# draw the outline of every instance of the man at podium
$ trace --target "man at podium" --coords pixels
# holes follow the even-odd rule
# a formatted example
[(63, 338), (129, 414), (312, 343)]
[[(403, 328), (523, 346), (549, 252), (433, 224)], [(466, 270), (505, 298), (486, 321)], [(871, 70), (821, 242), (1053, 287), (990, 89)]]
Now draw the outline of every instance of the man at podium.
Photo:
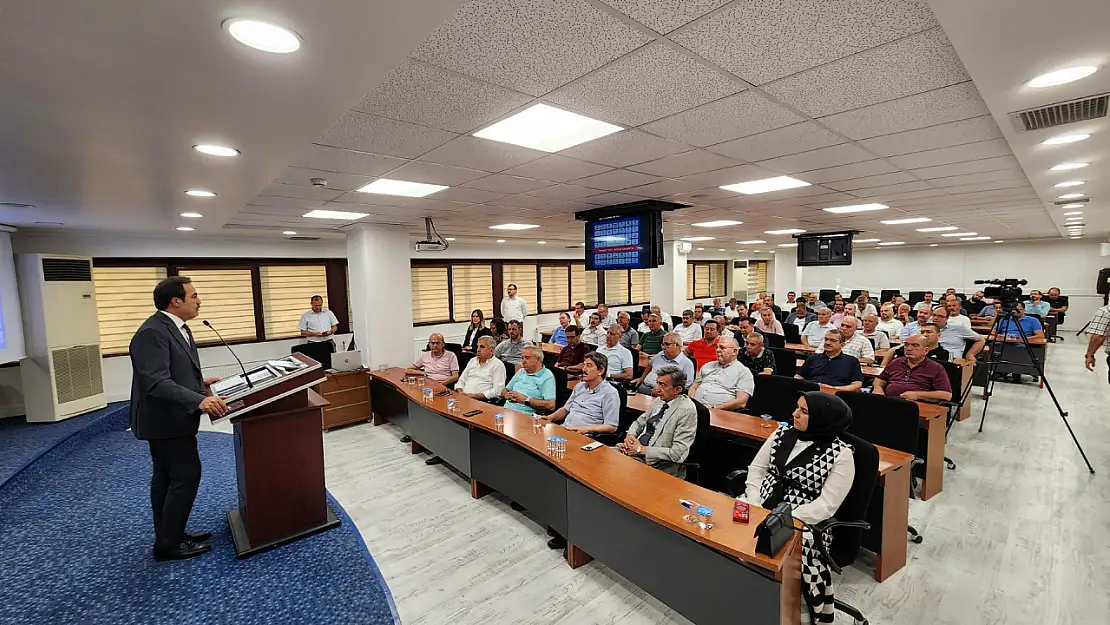
[(196, 437), (202, 411), (219, 418), (228, 413), (225, 398), (211, 395), (207, 386), (218, 382), (219, 378), (203, 378), (196, 344), (187, 322), (198, 317), (201, 300), (189, 278), (172, 275), (154, 288), (153, 297), (157, 311), (143, 323), (131, 340), (129, 350), (133, 372), (130, 406), (130, 425), (136, 439), (148, 441), (152, 460), (151, 499), (155, 532), (154, 557), (159, 560), (191, 558), (210, 551), (210, 532), (188, 532), (185, 527), (200, 483), (201, 469)]

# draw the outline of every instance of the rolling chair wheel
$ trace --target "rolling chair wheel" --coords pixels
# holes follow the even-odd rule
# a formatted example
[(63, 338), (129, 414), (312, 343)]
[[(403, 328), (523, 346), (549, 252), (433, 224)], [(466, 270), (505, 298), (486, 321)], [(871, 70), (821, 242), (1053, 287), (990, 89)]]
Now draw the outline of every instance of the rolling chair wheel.
[(864, 619), (860, 620), (854, 620), (855, 625), (868, 625), (868, 621), (867, 619)]
[(923, 536), (919, 535), (915, 535), (910, 538), (910, 542), (912, 542), (915, 544), (921, 544), (923, 541)]
[(950, 459), (948, 458), (944, 458), (945, 463), (948, 469), (951, 470), (955, 470), (956, 468), (956, 463)]

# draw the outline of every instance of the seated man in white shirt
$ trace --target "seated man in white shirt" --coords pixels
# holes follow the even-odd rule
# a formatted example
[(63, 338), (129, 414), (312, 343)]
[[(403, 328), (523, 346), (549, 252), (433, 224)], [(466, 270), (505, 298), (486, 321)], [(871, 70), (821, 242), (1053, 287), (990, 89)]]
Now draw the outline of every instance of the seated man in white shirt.
[(878, 315), (875, 305), (871, 301), (868, 290), (862, 290), (856, 301), (857, 316), (861, 317), (870, 314)]
[(862, 364), (873, 364), (875, 357), (875, 352), (874, 348), (871, 344), (861, 333), (857, 332), (859, 325), (859, 320), (854, 317), (846, 317), (841, 321), (840, 329), (844, 336), (843, 352), (858, 359)]
[(862, 336), (866, 339), (872, 341), (876, 350), (890, 349), (890, 339), (886, 332), (878, 329), (879, 318), (874, 314), (868, 314), (863, 317), (863, 327)]
[(806, 325), (801, 334), (802, 344), (819, 349), (823, 347), (826, 333), (830, 330), (838, 329), (835, 325), (831, 323), (832, 310), (827, 307), (817, 309), (817, 320), (813, 321)]
[(967, 311), (963, 309), (960, 302), (955, 295), (946, 297), (945, 306), (949, 312), (948, 325), (953, 326), (960, 326), (971, 329), (971, 320), (967, 315)]
[(629, 349), (619, 343), (623, 333), (620, 323), (609, 325), (604, 344), (598, 347), (596, 351), (607, 358), (607, 377), (611, 380), (622, 382), (628, 382), (632, 380), (634, 366), (632, 353)]
[(590, 345), (596, 346), (604, 344), (608, 326), (603, 325), (601, 316), (598, 312), (590, 313), (589, 324), (583, 331), (581, 335), (581, 340)]
[(889, 338), (894, 338), (899, 336), (904, 324), (896, 318), (894, 308), (891, 303), (886, 303), (881, 306), (880, 311), (880, 318), (877, 323), (876, 329), (887, 334)]
[(739, 344), (735, 339), (724, 338), (718, 341), (716, 361), (707, 363), (699, 370), (689, 391), (692, 397), (708, 407), (736, 411), (743, 409), (754, 392), (754, 377), (750, 370), (738, 360)]
[(696, 318), (693, 310), (688, 309), (683, 311), (682, 316), (682, 323), (672, 330), (680, 335), (684, 344), (688, 344), (693, 341), (702, 338), (703, 330), (701, 325)]
[(504, 364), (493, 356), (495, 346), (493, 338), (489, 336), (484, 336), (478, 339), (476, 355), (467, 365), (456, 383), (455, 392), (465, 395), (474, 399), (485, 400), (499, 397), (504, 389), (506, 381), (506, 370)]
[(596, 313), (599, 313), (602, 328), (607, 328), (617, 322), (616, 316), (610, 312), (606, 304), (600, 302), (597, 307)]

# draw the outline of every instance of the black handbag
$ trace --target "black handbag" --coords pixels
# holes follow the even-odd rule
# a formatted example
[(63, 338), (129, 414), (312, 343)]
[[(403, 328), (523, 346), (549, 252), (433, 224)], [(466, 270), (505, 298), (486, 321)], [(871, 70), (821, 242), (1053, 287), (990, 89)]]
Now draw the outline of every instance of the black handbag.
[(792, 514), (792, 506), (788, 503), (783, 502), (778, 504), (756, 528), (755, 532), (756, 542), (756, 552), (773, 558), (781, 551), (790, 540), (795, 530)]

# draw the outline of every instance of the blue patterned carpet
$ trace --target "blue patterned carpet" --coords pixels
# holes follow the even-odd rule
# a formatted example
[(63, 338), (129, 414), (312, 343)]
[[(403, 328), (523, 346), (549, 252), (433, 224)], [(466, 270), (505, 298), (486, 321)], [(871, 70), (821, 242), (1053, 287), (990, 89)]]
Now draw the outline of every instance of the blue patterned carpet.
[(158, 564), (150, 554), (153, 538), (149, 506), (150, 459), (146, 444), (135, 440), (130, 432), (113, 431), (93, 436), (46, 470), (25, 471), (17, 478), (25, 483), (0, 495), (0, 624), (141, 624), (206, 625), (215, 623), (256, 624), (399, 624), (391, 595), (351, 520), (333, 499), (330, 503), (343, 524), (339, 527), (241, 561), (237, 560), (224, 514), (237, 505), (232, 436), (203, 432), (199, 437), (204, 476), (189, 527), (213, 532), (212, 552), (191, 560)]
[[(110, 415), (126, 412), (127, 402), (115, 402), (103, 409), (54, 423), (27, 423), (23, 417), (15, 417), (0, 419), (0, 487), (22, 469), (34, 461), (41, 455), (71, 436)], [(122, 427), (126, 428), (126, 415)]]

